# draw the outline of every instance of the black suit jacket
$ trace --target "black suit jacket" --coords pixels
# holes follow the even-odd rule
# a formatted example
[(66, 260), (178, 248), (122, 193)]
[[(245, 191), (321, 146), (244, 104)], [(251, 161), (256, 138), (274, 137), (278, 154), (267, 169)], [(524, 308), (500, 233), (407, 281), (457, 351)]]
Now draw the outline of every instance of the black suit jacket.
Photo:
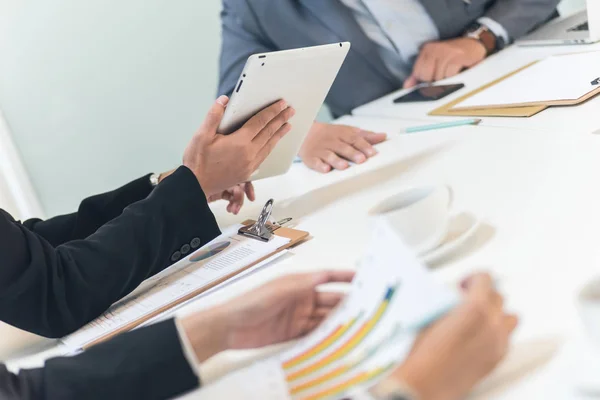
[(85, 352), (73, 357), (61, 357), (48, 360), (43, 368), (22, 370), (17, 374), (12, 374), (0, 363), (0, 399), (5, 400), (154, 400), (169, 399), (198, 387), (199, 381), (185, 358), (174, 321), (170, 320), (124, 334), (98, 345)]
[[(186, 254), (208, 242), (220, 233), (204, 194), (192, 172), (182, 166), (152, 191), (147, 176), (115, 191), (84, 200), (77, 213), (44, 221), (32, 220), (20, 223), (0, 209), (0, 254), (2, 261), (0, 272), (0, 320), (22, 329), (48, 337), (62, 337), (78, 329), (104, 312), (109, 306), (135, 289), (142, 281), (159, 272)], [(146, 393), (144, 388), (170, 384), (160, 380), (150, 383), (145, 380), (151, 375), (149, 357), (158, 361), (182, 355), (168, 355), (179, 339), (171, 334), (170, 342), (151, 352), (143, 345), (156, 339), (152, 331), (174, 330), (172, 323), (139, 332), (145, 340), (134, 341), (126, 336), (115, 343), (104, 345), (113, 347), (109, 353), (89, 352), (81, 356), (47, 364), (43, 370), (24, 374), (22, 379), (0, 371), (0, 394), (7, 382), (14, 382), (10, 390), (35, 398), (100, 398), (93, 393), (106, 393), (107, 388), (94, 387), (94, 379), (106, 380), (101, 385), (113, 387), (110, 398), (119, 400), (118, 393)], [(83, 389), (78, 381), (92, 382), (76, 397), (65, 397), (57, 386)], [(128, 369), (122, 375), (116, 365)], [(73, 374), (72, 379), (65, 375), (66, 371)], [(61, 379), (53, 371), (60, 371)], [(164, 398), (146, 396), (142, 398)]]

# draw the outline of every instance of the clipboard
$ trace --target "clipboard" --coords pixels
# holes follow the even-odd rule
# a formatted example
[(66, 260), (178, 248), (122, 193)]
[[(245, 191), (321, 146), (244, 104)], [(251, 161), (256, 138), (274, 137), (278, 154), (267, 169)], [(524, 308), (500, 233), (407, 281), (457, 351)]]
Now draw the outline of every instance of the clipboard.
[(454, 111), (465, 110), (478, 110), (521, 107), (552, 106), (574, 106), (584, 102), (600, 93), (600, 78), (598, 78), (598, 66), (600, 62), (600, 51), (586, 51), (567, 54), (553, 55), (529, 64), (507, 77), (505, 77), (481, 93), (475, 95), (475, 99), (471, 98), (466, 100), (464, 104), (459, 104), (453, 108)]
[[(186, 295), (177, 299), (162, 307), (156, 309), (151, 312), (96, 339), (85, 344), (81, 349), (86, 350), (96, 345), (111, 339), (123, 333), (133, 330), (146, 322), (171, 309), (204, 293), (218, 285), (238, 275), (278, 253), (295, 246), (303, 242), (309, 237), (309, 233), (304, 231), (284, 227), (279, 224), (265, 221), (273, 235), (290, 239), (289, 242), (257, 260), (246, 266), (237, 270), (193, 291)], [(256, 224), (258, 221), (251, 220), (247, 220), (242, 223), (245, 227), (250, 227)], [(270, 201), (272, 206), (272, 199)], [(259, 217), (259, 223), (261, 218)]]
[(505, 75), (462, 96), (444, 105), (429, 112), (428, 115), (435, 116), (471, 116), (494, 117), (530, 117), (548, 108), (548, 105), (527, 106), (513, 107), (505, 107), (481, 109), (470, 109), (465, 108), (458, 109), (454, 109), (454, 107), (469, 98), (497, 84), (531, 66), (539, 61), (535, 61)]

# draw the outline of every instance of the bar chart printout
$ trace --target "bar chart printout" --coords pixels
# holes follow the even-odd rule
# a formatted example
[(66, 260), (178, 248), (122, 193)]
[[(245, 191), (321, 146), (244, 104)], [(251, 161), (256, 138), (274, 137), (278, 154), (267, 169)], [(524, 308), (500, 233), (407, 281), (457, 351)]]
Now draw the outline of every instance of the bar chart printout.
[[(219, 385), (242, 388), (247, 387), (243, 394), (254, 393), (251, 398), (262, 399), (337, 399), (345, 397), (358, 390), (365, 390), (392, 372), (407, 356), (417, 335), (421, 329), (444, 314), (459, 302), (458, 294), (434, 279), (427, 269), (405, 245), (383, 219), (374, 219), (372, 233), (367, 252), (360, 261), (357, 274), (343, 303), (315, 332), (296, 343), (293, 347), (267, 360), (259, 362), (224, 379)], [(262, 376), (269, 384), (256, 385), (257, 376)], [(258, 388), (269, 387), (262, 392)]]

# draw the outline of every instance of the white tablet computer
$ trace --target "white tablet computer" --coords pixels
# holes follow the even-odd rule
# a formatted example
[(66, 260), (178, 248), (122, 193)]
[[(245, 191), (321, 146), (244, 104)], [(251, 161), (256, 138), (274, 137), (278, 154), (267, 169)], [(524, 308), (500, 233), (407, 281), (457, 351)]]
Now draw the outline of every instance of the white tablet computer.
[(228, 104), (221, 124), (218, 131), (222, 134), (233, 133), (258, 112), (279, 100), (284, 99), (296, 112), (289, 122), (293, 128), (280, 141), (272, 152), (250, 178), (256, 180), (283, 174), (288, 171), (321, 107), (342, 65), (350, 48), (350, 43), (344, 42), (334, 44), (253, 55), (249, 57)]

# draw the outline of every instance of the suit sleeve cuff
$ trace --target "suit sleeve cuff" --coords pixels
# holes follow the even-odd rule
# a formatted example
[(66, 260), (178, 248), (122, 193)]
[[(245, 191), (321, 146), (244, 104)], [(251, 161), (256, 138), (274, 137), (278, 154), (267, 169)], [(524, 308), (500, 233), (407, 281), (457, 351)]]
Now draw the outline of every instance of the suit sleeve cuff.
[(182, 165), (172, 174), (166, 178), (155, 188), (150, 197), (161, 197), (164, 201), (158, 203), (164, 204), (163, 211), (167, 216), (163, 219), (168, 223), (177, 223), (182, 220), (186, 222), (172, 228), (178, 231), (178, 236), (186, 240), (174, 248), (169, 264), (179, 261), (180, 257), (184, 255), (178, 248), (187, 244), (191, 245), (190, 251), (193, 251), (209, 242), (221, 234), (216, 220), (208, 204), (207, 197), (204, 193), (196, 177), (191, 170)]
[(511, 40), (506, 30), (500, 23), (489, 17), (480, 17), (477, 21), (481, 24), (487, 27), (495, 36), (503, 39), (504, 43), (509, 44)]
[(174, 321), (172, 319), (118, 336), (107, 342), (98, 345), (74, 357), (65, 357), (48, 360), (43, 371), (43, 390), (46, 395), (52, 394), (52, 398), (69, 399), (108, 399), (117, 400), (133, 398), (172, 398), (190, 391), (198, 387), (198, 380), (185, 357)]

